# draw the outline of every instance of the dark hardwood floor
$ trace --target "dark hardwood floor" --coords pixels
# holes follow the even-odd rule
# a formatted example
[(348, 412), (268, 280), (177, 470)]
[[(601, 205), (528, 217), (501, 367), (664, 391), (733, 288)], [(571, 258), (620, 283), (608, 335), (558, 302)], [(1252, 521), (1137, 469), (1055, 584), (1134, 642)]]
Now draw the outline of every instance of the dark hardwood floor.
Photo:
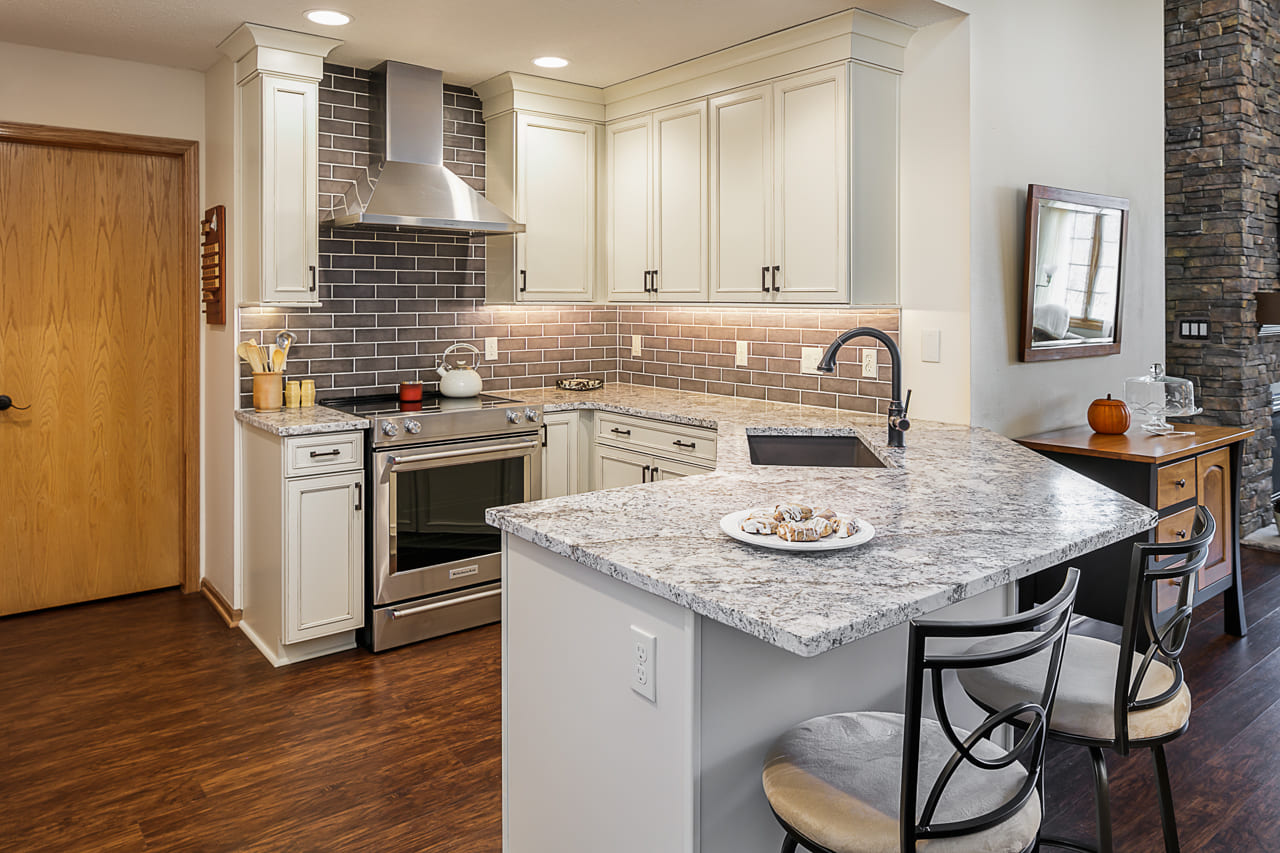
[(492, 851), (500, 851), (500, 700), (499, 627), (494, 625), (377, 655), (354, 651), (274, 670), (238, 631), (229, 631), (202, 598), (165, 591), (0, 620), (0, 850), (69, 853), (80, 851)]
[[(0, 851), (83, 851), (342, 851), (483, 853), (500, 850), (500, 679), (498, 626), (491, 626), (373, 656), (356, 651), (276, 670), (266, 663), (239, 632), (227, 630), (200, 597), (161, 592), (0, 620)], [(1221, 602), (1199, 608), (1186, 660), (1194, 707), (1190, 731), (1168, 747), (1184, 851), (1271, 851), (1280, 846), (1280, 556), (1246, 551), (1246, 582), (1250, 637), (1239, 641), (1221, 634)], [(1139, 752), (1110, 762), (1119, 851), (1162, 851), (1150, 756)], [(1092, 831), (1091, 786), (1083, 751), (1053, 748), (1049, 796), (1050, 830), (1084, 836)]]

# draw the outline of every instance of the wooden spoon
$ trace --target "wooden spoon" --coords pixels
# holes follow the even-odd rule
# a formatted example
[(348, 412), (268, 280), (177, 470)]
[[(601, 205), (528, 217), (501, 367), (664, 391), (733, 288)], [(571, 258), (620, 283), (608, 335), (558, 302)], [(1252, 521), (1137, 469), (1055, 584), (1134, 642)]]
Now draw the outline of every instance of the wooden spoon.
[(259, 349), (256, 344), (248, 341), (244, 341), (239, 344), (236, 349), (237, 354), (250, 365), (253, 372), (263, 372), (263, 365), (261, 361)]
[(286, 355), (284, 350), (280, 349), (276, 349), (272, 354), (272, 371), (278, 373), (283, 373), (286, 360)]

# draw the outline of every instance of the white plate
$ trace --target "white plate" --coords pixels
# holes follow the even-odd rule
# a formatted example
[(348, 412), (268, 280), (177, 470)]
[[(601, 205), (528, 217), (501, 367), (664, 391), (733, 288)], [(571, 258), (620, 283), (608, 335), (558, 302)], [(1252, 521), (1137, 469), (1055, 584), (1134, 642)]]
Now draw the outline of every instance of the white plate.
[(861, 545), (872, 539), (875, 534), (873, 526), (864, 519), (854, 517), (859, 529), (855, 535), (842, 539), (831, 536), (812, 542), (792, 542), (784, 540), (774, 534), (753, 534), (742, 531), (740, 526), (751, 510), (747, 509), (731, 513), (719, 520), (722, 531), (733, 539), (749, 544), (778, 550), (802, 552), (815, 552), (839, 550)]

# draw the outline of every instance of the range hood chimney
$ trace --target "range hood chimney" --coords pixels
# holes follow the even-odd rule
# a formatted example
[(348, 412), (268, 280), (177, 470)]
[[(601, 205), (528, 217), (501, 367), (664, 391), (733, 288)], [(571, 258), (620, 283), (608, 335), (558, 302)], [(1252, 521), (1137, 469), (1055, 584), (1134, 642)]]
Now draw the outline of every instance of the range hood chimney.
[(371, 90), (374, 133), (374, 161), (370, 166), (368, 183), (355, 183), (345, 194), (345, 209), (335, 210), (330, 221), (336, 226), (389, 225), (480, 234), (512, 234), (526, 230), (443, 165), (443, 84), (441, 71), (387, 60), (374, 68)]

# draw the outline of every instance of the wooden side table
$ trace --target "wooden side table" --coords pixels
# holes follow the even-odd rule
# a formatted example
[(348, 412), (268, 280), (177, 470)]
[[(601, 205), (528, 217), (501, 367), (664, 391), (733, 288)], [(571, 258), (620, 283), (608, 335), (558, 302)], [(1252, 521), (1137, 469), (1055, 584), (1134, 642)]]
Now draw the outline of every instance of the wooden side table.
[[(1122, 624), (1131, 547), (1134, 541), (1175, 541), (1188, 535), (1197, 504), (1205, 505), (1218, 523), (1207, 563), (1198, 576), (1197, 603), (1224, 591), (1225, 631), (1243, 637), (1247, 631), (1240, 574), (1238, 490), (1242, 449), (1253, 430), (1228, 427), (1178, 424), (1178, 430), (1194, 432), (1191, 436), (1152, 436), (1135, 427), (1123, 435), (1101, 435), (1084, 426), (1056, 430), (1016, 439), (1022, 444), (1159, 512), (1157, 527), (1142, 536), (1112, 545), (1070, 561), (1083, 571), (1075, 611), (1106, 621)], [(1025, 582), (1021, 592), (1037, 597), (1059, 588), (1064, 567), (1043, 572)], [(1158, 610), (1173, 604), (1176, 589), (1159, 590), (1157, 594)]]

